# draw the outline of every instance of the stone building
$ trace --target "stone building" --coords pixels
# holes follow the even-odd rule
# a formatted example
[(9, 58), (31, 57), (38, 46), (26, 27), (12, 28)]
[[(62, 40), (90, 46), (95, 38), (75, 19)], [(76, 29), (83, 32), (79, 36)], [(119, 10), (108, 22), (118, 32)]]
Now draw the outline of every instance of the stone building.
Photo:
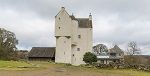
[(85, 64), (83, 60), (83, 55), (87, 52), (92, 52), (92, 31), (93, 33), (92, 24), (92, 15), (90, 14), (88, 18), (77, 18), (73, 15), (69, 15), (63, 6), (60, 11), (55, 17), (55, 31), (56, 43), (56, 47), (55, 62), (60, 63), (68, 63), (74, 65), (76, 65)]

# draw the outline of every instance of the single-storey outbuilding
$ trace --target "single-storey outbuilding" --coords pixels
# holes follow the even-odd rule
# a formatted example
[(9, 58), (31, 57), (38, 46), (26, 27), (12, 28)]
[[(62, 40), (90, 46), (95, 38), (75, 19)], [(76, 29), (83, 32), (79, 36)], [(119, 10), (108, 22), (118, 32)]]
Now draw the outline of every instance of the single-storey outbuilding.
[(55, 60), (55, 47), (33, 47), (29, 53), (28, 56), (28, 60), (37, 61), (44, 61)]

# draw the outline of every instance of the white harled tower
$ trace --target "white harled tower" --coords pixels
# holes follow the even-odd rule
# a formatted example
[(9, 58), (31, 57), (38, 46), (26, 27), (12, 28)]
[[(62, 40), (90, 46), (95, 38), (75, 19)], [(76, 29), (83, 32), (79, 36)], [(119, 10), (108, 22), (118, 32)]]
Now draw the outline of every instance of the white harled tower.
[(60, 63), (68, 63), (74, 65), (76, 65), (85, 64), (83, 60), (83, 55), (87, 52), (92, 52), (92, 36), (93, 38), (92, 33), (93, 32), (92, 25), (92, 15), (90, 14), (88, 18), (76, 18), (72, 15), (69, 15), (65, 9), (66, 8), (62, 7), (58, 14), (55, 17), (55, 29), (56, 45), (55, 62)]

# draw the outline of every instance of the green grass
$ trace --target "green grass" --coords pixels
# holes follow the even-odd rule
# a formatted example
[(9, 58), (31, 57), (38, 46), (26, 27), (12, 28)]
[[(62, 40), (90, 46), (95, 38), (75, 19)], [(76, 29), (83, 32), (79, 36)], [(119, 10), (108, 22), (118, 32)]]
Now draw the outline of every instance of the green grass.
[[(83, 66), (74, 66), (63, 64), (58, 64), (51, 62), (53, 63), (45, 62), (38, 62), (32, 61), (34, 62), (27, 62), (29, 63), (22, 61), (0, 61), (0, 70), (30, 70), (28, 71), (33, 70), (41, 69), (39, 70), (45, 69), (49, 69), (49, 70), (53, 68), (58, 69), (60, 68), (64, 68), (70, 73), (79, 73), (79, 74), (83, 72), (83, 73), (85, 72), (89, 72), (94, 74), (95, 73), (100, 73), (101, 76), (150, 76), (150, 72), (140, 71), (139, 71), (132, 69), (110, 69), (106, 68), (104, 69), (100, 68), (100, 69), (92, 67), (90, 68)], [(28, 67), (30, 68), (17, 68), (20, 66)], [(33, 68), (36, 66), (38, 66), (38, 68)], [(54, 69), (52, 70), (56, 71)]]
[(31, 65), (25, 62), (13, 61), (0, 61), (0, 68), (8, 67), (9, 68), (13, 68), (21, 66), (29, 66)]
[(22, 61), (1, 61), (0, 59), (0, 69), (3, 70), (26, 70), (31, 69), (31, 70), (36, 67), (38, 66), (36, 65)]

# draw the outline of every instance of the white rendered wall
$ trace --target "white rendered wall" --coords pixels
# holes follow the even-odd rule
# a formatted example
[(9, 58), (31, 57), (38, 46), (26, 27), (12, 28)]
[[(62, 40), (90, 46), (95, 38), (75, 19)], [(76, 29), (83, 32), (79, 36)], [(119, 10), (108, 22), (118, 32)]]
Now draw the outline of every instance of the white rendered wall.
[(71, 38), (67, 38), (67, 36), (70, 36), (71, 37), (72, 32), (71, 27), (72, 29), (71, 19), (68, 14), (64, 9), (61, 9), (61, 10), (55, 18), (55, 29), (56, 43), (56, 49), (55, 58), (55, 62), (60, 63), (70, 63), (71, 65), (71, 54), (72, 56), (71, 47)]
[(72, 18), (70, 18), (68, 13), (64, 10), (61, 10), (59, 14), (55, 17), (55, 36), (71, 36), (72, 29), (70, 28), (72, 28), (71, 24), (72, 26), (71, 19)]
[[(81, 38), (76, 37), (79, 39), (77, 39), (77, 43), (78, 45), (76, 47), (76, 51), (73, 53), (75, 53), (74, 57), (75, 55), (75, 60), (73, 64), (74, 65), (76, 65), (85, 64), (83, 60), (83, 55), (87, 52), (92, 52), (92, 29), (90, 28), (78, 28), (78, 35), (81, 35)], [(80, 51), (77, 50), (77, 48), (80, 48)]]
[(71, 45), (71, 39), (69, 39), (65, 37), (58, 37), (60, 38), (56, 39), (56, 51), (55, 58), (55, 62), (60, 63), (70, 63), (71, 65), (71, 57), (72, 51), (71, 53), (71, 48), (70, 43)]

